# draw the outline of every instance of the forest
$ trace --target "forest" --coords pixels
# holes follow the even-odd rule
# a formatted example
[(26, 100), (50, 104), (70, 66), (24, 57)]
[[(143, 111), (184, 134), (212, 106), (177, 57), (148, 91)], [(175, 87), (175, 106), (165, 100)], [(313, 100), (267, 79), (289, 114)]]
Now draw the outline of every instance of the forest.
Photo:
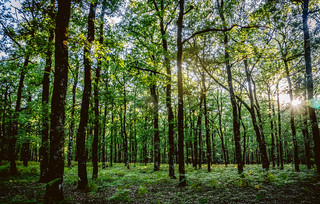
[(74, 0), (0, 0), (0, 199), (0, 203), (248, 203), (320, 203), (320, 136), (318, 119), (320, 114), (320, 0)]

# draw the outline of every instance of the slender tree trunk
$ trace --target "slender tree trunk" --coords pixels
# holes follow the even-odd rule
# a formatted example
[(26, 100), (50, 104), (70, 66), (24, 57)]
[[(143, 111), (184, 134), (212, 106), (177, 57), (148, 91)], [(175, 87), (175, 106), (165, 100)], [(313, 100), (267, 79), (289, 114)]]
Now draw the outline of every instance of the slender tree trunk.
[(126, 96), (126, 81), (124, 81), (123, 88), (124, 99), (123, 104), (124, 102), (123, 119), (123, 124), (124, 144), (123, 142), (124, 146), (124, 160), (125, 164), (128, 169), (130, 168), (129, 166), (128, 149), (128, 139), (126, 127), (126, 116), (127, 104), (126, 99), (127, 101)]
[[(311, 154), (310, 149), (311, 151), (310, 138), (308, 128), (308, 110), (307, 106), (304, 106), (303, 109), (303, 113), (301, 115), (303, 123), (302, 130), (303, 135), (305, 140), (305, 146), (306, 160), (307, 168), (310, 169), (311, 169)], [(306, 90), (304, 92), (304, 101), (307, 101)]]
[(168, 111), (168, 123), (169, 129), (168, 127), (169, 148), (169, 174), (170, 178), (175, 179), (174, 164), (174, 119), (171, 102), (171, 71), (170, 60), (168, 54), (167, 35), (164, 23), (164, 17), (160, 14), (165, 10), (164, 8), (164, 4), (163, 0), (161, 0), (160, 6), (161, 12), (155, 0), (153, 0), (154, 5), (158, 13), (158, 16), (160, 20), (160, 27), (162, 39), (162, 46), (164, 50), (164, 63), (166, 68), (167, 76), (166, 74), (167, 79), (166, 88), (166, 104)]
[[(308, 22), (309, 4), (309, 0), (304, 0), (303, 3), (303, 22), (304, 44), (304, 54), (306, 66), (306, 81), (307, 87), (308, 99), (310, 102), (313, 98), (313, 79), (312, 75), (311, 54), (311, 49), (309, 31)], [(314, 145), (315, 163), (317, 167), (317, 171), (320, 178), (320, 137), (318, 123), (315, 111), (313, 107), (309, 106), (308, 105), (308, 109), (311, 122), (313, 137), (314, 141)]]
[(4, 103), (3, 107), (2, 116), (2, 124), (1, 141), (0, 146), (1, 144), (0, 153), (0, 166), (3, 159), (4, 161), (6, 158), (6, 154), (5, 156), (6, 150), (7, 141), (5, 136), (7, 135), (9, 131), (6, 130), (7, 126), (6, 118), (7, 114), (7, 105), (9, 86), (7, 85), (5, 89)]
[(277, 107), (278, 111), (277, 109), (278, 115), (278, 129), (279, 151), (280, 163), (281, 167), (280, 167), (282, 171), (284, 168), (283, 147), (282, 139), (281, 124), (281, 116), (280, 107), (279, 90), (279, 83), (277, 83), (277, 88), (276, 86), (277, 92)]
[[(103, 124), (102, 141), (101, 145), (102, 149), (101, 157), (102, 163), (102, 169), (105, 169), (106, 167), (106, 158), (108, 158), (106, 154), (106, 137), (105, 139), (106, 133), (106, 127), (105, 123), (106, 125), (107, 111), (107, 101), (105, 102), (104, 113)], [(111, 151), (110, 153), (112, 154)], [(110, 137), (112, 137), (111, 135)]]
[(274, 126), (272, 116), (272, 109), (271, 105), (272, 107), (271, 100), (271, 93), (269, 85), (268, 87), (268, 107), (269, 109), (268, 114), (270, 122), (271, 134), (271, 154), (270, 156), (272, 161), (273, 167), (274, 169), (275, 167), (275, 158), (274, 153), (275, 147), (274, 130)]
[[(242, 159), (241, 154), (241, 142), (240, 133), (240, 122), (238, 117), (238, 113), (236, 100), (235, 98), (233, 85), (232, 72), (231, 70), (232, 66), (229, 61), (229, 45), (228, 34), (224, 32), (224, 46), (225, 52), (224, 50), (225, 58), (225, 65), (227, 70), (228, 82), (228, 86), (229, 90), (233, 116), (233, 131), (235, 143), (235, 148), (236, 160), (238, 167), (238, 172), (240, 175), (243, 171), (243, 165), (241, 159)], [(220, 10), (219, 9), (219, 14), (221, 19), (224, 24), (226, 24), (226, 21), (223, 12), (224, 6), (222, 1), (218, 6)], [(225, 25), (224, 28), (226, 29)]]
[[(98, 153), (99, 139), (100, 123), (99, 116), (100, 118), (99, 111), (99, 87), (100, 75), (102, 64), (102, 54), (99, 54), (98, 59), (98, 63), (97, 67), (95, 71), (94, 95), (94, 110), (95, 114), (94, 125), (94, 137), (92, 147), (92, 154), (93, 172), (92, 177), (93, 179), (98, 177)], [(102, 4), (102, 9), (100, 17), (100, 20), (99, 41), (101, 47), (103, 44), (103, 31), (104, 23), (103, 19), (105, 11), (105, 1), (103, 1)], [(105, 160), (105, 155), (104, 156), (105, 146), (104, 142), (102, 143), (103, 155), (103, 160)], [(93, 33), (92, 36), (94, 40), (94, 26), (93, 29)], [(92, 17), (93, 19), (91, 20), (94, 20), (94, 16)], [(103, 162), (105, 166), (105, 161)]]
[(85, 146), (86, 142), (86, 132), (88, 121), (89, 115), (88, 110), (89, 112), (89, 108), (91, 93), (91, 68), (90, 51), (94, 37), (94, 27), (95, 11), (96, 3), (92, 2), (90, 5), (90, 10), (88, 20), (88, 35), (84, 50), (84, 65), (85, 69), (84, 84), (80, 117), (80, 122), (77, 137), (77, 143), (78, 165), (78, 190), (86, 190), (88, 182), (86, 165), (87, 155)]
[(183, 53), (182, 32), (183, 27), (184, 5), (184, 0), (180, 0), (179, 3), (179, 7), (180, 9), (177, 24), (178, 28), (177, 33), (177, 61), (178, 91), (178, 134), (179, 138), (178, 138), (179, 160), (179, 186), (186, 186), (185, 170), (184, 157), (184, 129), (183, 125), (184, 125), (183, 117), (184, 113), (183, 106), (183, 85), (182, 58)]
[[(194, 162), (193, 166), (196, 170), (197, 169), (198, 161), (198, 140), (197, 142), (198, 134), (198, 130), (196, 125), (194, 128), (195, 134), (193, 134), (193, 138), (194, 152)], [(193, 111), (193, 115), (195, 119), (195, 115)], [(194, 118), (193, 120), (195, 120)]]
[(249, 96), (251, 107), (249, 111), (251, 115), (252, 121), (256, 135), (259, 146), (261, 158), (262, 165), (263, 169), (269, 170), (269, 164), (266, 147), (264, 138), (260, 128), (259, 127), (258, 122), (257, 122), (254, 108), (253, 93), (251, 83), (251, 76), (250, 76), (247, 64), (247, 63), (246, 59), (244, 62), (248, 86), (249, 94)]
[(113, 164), (113, 143), (115, 143), (114, 140), (114, 115), (113, 110), (114, 106), (113, 101), (112, 99), (111, 111), (112, 109), (111, 122), (111, 132), (110, 136), (111, 134), (110, 139), (110, 165), (112, 168)]
[[(49, 111), (49, 98), (50, 76), (52, 63), (52, 59), (53, 53), (52, 54), (53, 47), (49, 44), (53, 43), (54, 37), (54, 29), (53, 27), (49, 27), (49, 40), (48, 38), (49, 46), (46, 55), (46, 63), (44, 72), (42, 86), (43, 84), (42, 95), (42, 137), (39, 158), (40, 156), (40, 175), (39, 182), (47, 182), (48, 163), (48, 159), (49, 139), (49, 116), (50, 118)], [(49, 14), (52, 21), (54, 20), (55, 0), (51, 0), (50, 3), (50, 7)]]
[(18, 132), (18, 120), (20, 112), (22, 96), (22, 93), (24, 85), (24, 81), (27, 70), (27, 68), (29, 61), (29, 56), (28, 54), (25, 58), (24, 64), (22, 68), (17, 94), (16, 106), (15, 109), (13, 117), (13, 122), (12, 133), (9, 138), (8, 153), (9, 151), (8, 158), (10, 162), (10, 174), (13, 175), (17, 175), (17, 171), (16, 164), (15, 159), (16, 161), (16, 144)]
[(203, 91), (201, 88), (201, 94), (200, 99), (199, 110), (197, 124), (197, 129), (199, 144), (199, 154), (198, 167), (200, 170), (202, 163), (202, 154), (201, 156), (202, 152), (202, 129), (201, 125), (202, 119), (202, 111), (203, 95)]
[[(228, 81), (228, 85), (230, 94), (230, 98), (232, 106), (233, 118), (233, 129), (235, 144), (236, 160), (238, 167), (238, 172), (240, 175), (243, 171), (243, 165), (241, 160), (241, 156), (240, 131), (240, 122), (238, 118), (238, 114), (237, 105), (234, 93), (232, 78), (231, 66), (229, 62), (228, 40), (228, 36), (226, 33), (224, 38), (225, 52), (225, 64), (227, 69)], [(220, 15), (224, 22), (225, 21), (223, 15)]]
[(158, 97), (156, 91), (156, 82), (153, 82), (150, 89), (153, 103), (153, 113), (154, 131), (154, 171), (156, 171), (160, 170), (160, 144), (159, 127), (159, 112), (158, 114), (159, 106)]
[(68, 79), (68, 27), (70, 15), (71, 0), (58, 0), (58, 12), (56, 20), (55, 41), (55, 62), (54, 85), (52, 97), (51, 111), (50, 142), (50, 151), (48, 175), (48, 181), (52, 181), (47, 184), (45, 200), (50, 201), (63, 201), (63, 189), (64, 157), (64, 141), (65, 136), (64, 132), (65, 114), (65, 102)]
[(21, 153), (21, 159), (23, 162), (24, 167), (27, 167), (28, 166), (28, 162), (30, 158), (30, 144), (29, 142), (25, 142), (22, 144)]
[[(69, 135), (68, 152), (68, 167), (71, 168), (71, 163), (73, 151), (73, 144), (74, 132), (75, 118), (74, 114), (75, 115), (76, 97), (76, 88), (78, 83), (79, 69), (80, 67), (78, 63), (75, 72), (74, 81), (72, 89), (72, 99), (71, 122), (69, 131)], [(76, 160), (78, 160), (77, 158)]]
[(246, 127), (242, 119), (241, 112), (241, 108), (242, 104), (240, 103), (238, 103), (239, 118), (239, 122), (240, 121), (243, 128), (243, 149), (242, 162), (243, 166), (245, 166), (245, 162), (246, 150), (246, 138), (247, 132)]
[[(225, 165), (227, 168), (228, 162), (226, 148), (226, 146), (224, 140), (224, 136), (222, 128), (222, 101), (221, 97), (218, 96), (220, 96), (220, 92), (218, 90), (217, 97), (218, 112), (219, 128), (219, 134), (221, 141), (222, 148), (224, 160)], [(220, 101), (219, 99), (220, 97)]]
[(147, 153), (147, 123), (148, 117), (146, 114), (145, 119), (145, 123), (144, 128), (145, 132), (143, 142), (143, 153), (144, 163), (146, 166), (148, 162)]
[(207, 106), (206, 93), (207, 91), (205, 83), (205, 77), (203, 72), (202, 74), (202, 79), (203, 93), (204, 112), (205, 121), (206, 135), (206, 142), (207, 150), (206, 155), (208, 168), (208, 172), (212, 171), (211, 170), (211, 147), (209, 127), (208, 118)]
[(299, 172), (300, 171), (299, 167), (299, 163), (298, 146), (296, 136), (295, 117), (294, 119), (295, 111), (294, 107), (292, 103), (294, 99), (293, 98), (293, 94), (292, 85), (289, 72), (288, 64), (287, 60), (284, 60), (286, 75), (287, 73), (287, 79), (289, 88), (288, 93), (289, 91), (290, 101), (290, 112), (291, 110), (290, 123), (292, 132), (292, 136), (294, 148), (294, 157), (295, 171)]

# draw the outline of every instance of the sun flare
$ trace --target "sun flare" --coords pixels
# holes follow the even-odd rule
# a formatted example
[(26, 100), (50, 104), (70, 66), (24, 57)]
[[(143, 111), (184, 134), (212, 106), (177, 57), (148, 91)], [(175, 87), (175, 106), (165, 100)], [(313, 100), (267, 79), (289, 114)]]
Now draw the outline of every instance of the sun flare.
[(280, 94), (279, 96), (279, 100), (281, 104), (290, 104), (290, 102), (293, 106), (297, 106), (301, 104), (301, 100), (297, 99), (294, 99), (291, 103), (289, 94)]
[(290, 103), (294, 106), (297, 106), (301, 104), (301, 101), (297, 99), (294, 100)]

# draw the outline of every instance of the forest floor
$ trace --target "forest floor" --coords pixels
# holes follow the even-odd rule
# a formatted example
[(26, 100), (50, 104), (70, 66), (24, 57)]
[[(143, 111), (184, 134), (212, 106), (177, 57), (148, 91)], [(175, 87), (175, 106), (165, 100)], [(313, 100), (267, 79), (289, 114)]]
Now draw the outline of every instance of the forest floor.
[[(178, 187), (178, 179), (170, 179), (168, 176), (168, 165), (164, 164), (161, 165), (161, 170), (157, 172), (153, 172), (153, 165), (150, 164), (146, 166), (141, 164), (133, 165), (132, 163), (129, 170), (122, 164), (116, 164), (112, 167), (108, 167), (104, 169), (99, 169), (98, 179), (91, 180), (92, 167), (88, 165), (88, 171), (89, 187), (87, 192), (83, 192), (77, 191), (77, 166), (74, 162), (72, 169), (65, 167), (64, 186), (64, 193), (65, 199), (63, 203), (177, 203), (320, 203), (320, 183), (317, 179), (316, 170), (307, 170), (305, 166), (301, 165), (301, 172), (295, 172), (292, 165), (285, 165), (284, 171), (276, 168), (264, 173), (260, 165), (246, 165), (243, 176), (238, 176), (236, 165), (229, 165), (226, 167), (223, 165), (212, 165), (212, 170), (209, 174), (205, 165), (199, 170), (194, 170), (191, 165), (186, 167), (187, 185), (185, 188)], [(0, 168), (0, 203), (41, 203), (45, 192), (45, 184), (37, 183), (39, 172), (39, 163), (33, 162), (29, 162), (29, 167), (23, 167), (21, 162), (17, 162), (19, 175), (15, 177), (8, 176), (9, 165), (4, 162)]]

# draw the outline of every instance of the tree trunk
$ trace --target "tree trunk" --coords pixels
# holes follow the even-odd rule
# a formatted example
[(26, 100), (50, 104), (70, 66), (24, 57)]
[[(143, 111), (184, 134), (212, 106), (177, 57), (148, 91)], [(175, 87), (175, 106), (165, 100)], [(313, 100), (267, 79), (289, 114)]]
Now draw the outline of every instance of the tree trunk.
[[(225, 61), (225, 65), (227, 70), (228, 82), (228, 86), (229, 90), (233, 116), (233, 131), (235, 143), (235, 148), (236, 160), (238, 167), (238, 172), (240, 175), (243, 171), (243, 165), (241, 159), (242, 159), (241, 154), (241, 147), (240, 126), (240, 122), (238, 116), (237, 104), (236, 102), (233, 85), (232, 72), (231, 70), (232, 66), (229, 61), (229, 46), (228, 44), (229, 42), (227, 33), (224, 33), (224, 37)], [(219, 10), (219, 14), (222, 21), (225, 24), (224, 27), (226, 30), (226, 21), (223, 12), (223, 0), (220, 5), (217, 6), (222, 10)]]
[[(92, 177), (93, 179), (98, 177), (98, 149), (100, 125), (99, 114), (99, 85), (100, 75), (102, 64), (102, 56), (103, 55), (99, 54), (98, 59), (98, 63), (97, 67), (95, 71), (94, 96), (94, 110), (95, 114), (94, 125), (94, 137), (92, 145), (92, 156), (93, 170)], [(100, 39), (99, 40), (100, 46), (103, 46), (103, 27), (104, 25), (103, 20), (105, 8), (105, 1), (103, 1), (102, 5), (102, 9), (100, 19), (100, 31), (99, 35)], [(103, 159), (105, 159), (104, 151), (105, 149), (105, 145), (103, 141), (102, 146), (103, 144), (102, 150), (103, 148)], [(104, 136), (103, 134), (103, 140), (104, 140), (105, 134)], [(94, 26), (92, 29), (94, 30)], [(104, 164), (105, 166), (105, 162), (104, 160)]]
[(300, 171), (299, 167), (299, 163), (298, 146), (296, 136), (295, 117), (294, 119), (295, 112), (294, 107), (292, 103), (294, 99), (293, 98), (293, 94), (292, 85), (290, 77), (288, 65), (288, 61), (286, 60), (284, 60), (286, 75), (288, 83), (289, 90), (288, 90), (290, 98), (290, 111), (291, 115), (290, 118), (290, 122), (292, 134), (293, 143), (294, 147), (294, 157), (295, 171), (299, 172)]
[(272, 116), (272, 112), (274, 111), (271, 106), (272, 106), (271, 103), (271, 95), (270, 86), (267, 87), (268, 91), (268, 107), (269, 109), (268, 114), (270, 122), (271, 134), (271, 154), (270, 156), (272, 161), (273, 167), (274, 169), (275, 167), (275, 158), (274, 153), (275, 145), (274, 132), (274, 128)]
[[(306, 79), (307, 87), (308, 99), (310, 102), (313, 98), (313, 79), (312, 75), (311, 54), (311, 49), (309, 31), (308, 22), (309, 4), (309, 0), (304, 0), (303, 5), (303, 22), (304, 44), (304, 55), (306, 66)], [(320, 139), (318, 123), (315, 111), (313, 107), (309, 106), (308, 107), (309, 115), (310, 117), (313, 135), (314, 143), (315, 164), (316, 164), (319, 177), (320, 177)]]
[[(311, 147), (310, 142), (310, 138), (308, 128), (308, 110), (307, 106), (304, 106), (303, 109), (303, 113), (301, 115), (303, 123), (302, 129), (303, 137), (304, 135), (305, 145), (306, 160), (307, 168), (310, 169), (311, 169), (311, 153), (310, 151)], [(304, 101), (307, 101), (306, 90), (304, 92)]]
[[(52, 60), (53, 52), (52, 54), (53, 47), (49, 44), (53, 43), (54, 37), (54, 29), (51, 27), (49, 27), (49, 37), (48, 41), (49, 45), (46, 55), (46, 63), (44, 72), (42, 86), (43, 84), (42, 95), (42, 130), (41, 132), (42, 134), (40, 152), (40, 175), (39, 182), (46, 182), (47, 180), (48, 163), (49, 133), (49, 107), (50, 77), (49, 79), (51, 72)], [(50, 6), (49, 15), (51, 19), (52, 23), (54, 20), (55, 0), (51, 0), (50, 2)]]
[(86, 132), (88, 121), (89, 115), (88, 110), (89, 112), (89, 108), (91, 93), (91, 68), (90, 51), (94, 37), (94, 27), (95, 11), (96, 3), (92, 2), (90, 5), (90, 10), (88, 20), (88, 35), (86, 43), (84, 49), (84, 66), (85, 70), (84, 83), (84, 88), (83, 92), (81, 110), (79, 127), (77, 137), (77, 143), (78, 165), (78, 190), (86, 190), (88, 182), (87, 175), (86, 162), (87, 158), (86, 147)]
[(30, 159), (30, 144), (29, 142), (25, 142), (22, 144), (21, 153), (21, 159), (23, 162), (24, 167), (27, 167), (28, 166), (28, 162)]
[(261, 128), (259, 128), (258, 121), (257, 123), (254, 107), (255, 107), (253, 99), (253, 93), (251, 83), (251, 76), (250, 76), (247, 64), (247, 63), (246, 59), (244, 62), (245, 66), (245, 70), (247, 79), (249, 95), (250, 102), (251, 106), (249, 110), (252, 120), (252, 124), (253, 124), (257, 139), (259, 146), (261, 156), (262, 168), (268, 170), (269, 168), (269, 164), (266, 147), (265, 142), (263, 135), (260, 131), (261, 131)]
[[(193, 166), (196, 170), (197, 169), (198, 161), (198, 143), (197, 139), (198, 137), (198, 133), (197, 126), (194, 127), (195, 134), (193, 134), (193, 141), (194, 149), (193, 147), (194, 151), (194, 161)], [(194, 111), (193, 113), (194, 117), (195, 117)]]
[[(241, 148), (240, 139), (241, 141), (240, 134), (240, 122), (238, 118), (238, 114), (237, 105), (234, 93), (233, 86), (232, 77), (231, 66), (229, 62), (228, 40), (228, 36), (226, 33), (224, 38), (225, 52), (225, 63), (227, 71), (228, 79), (228, 85), (230, 92), (230, 98), (232, 106), (233, 118), (233, 129), (235, 144), (236, 160), (238, 167), (238, 172), (240, 175), (243, 171), (243, 165), (241, 159)], [(223, 15), (221, 15), (221, 17), (223, 19), (223, 23), (225, 21)]]
[(201, 94), (200, 99), (199, 110), (197, 124), (197, 131), (199, 143), (199, 154), (198, 152), (199, 158), (198, 163), (198, 167), (200, 170), (202, 163), (202, 155), (201, 157), (202, 151), (202, 129), (201, 125), (202, 119), (202, 110), (203, 96), (203, 92), (201, 88)]
[(124, 79), (123, 90), (124, 97), (123, 104), (124, 102), (123, 119), (123, 134), (124, 138), (123, 136), (124, 142), (123, 141), (124, 149), (124, 162), (126, 166), (129, 170), (130, 167), (129, 166), (128, 149), (128, 139), (126, 127), (126, 116), (127, 104), (126, 99), (127, 101), (126, 96), (126, 82)]
[[(171, 102), (171, 71), (170, 60), (168, 55), (167, 34), (165, 28), (163, 15), (160, 15), (160, 11), (155, 0), (153, 0), (154, 5), (159, 14), (158, 16), (160, 20), (160, 27), (162, 39), (162, 46), (164, 50), (164, 62), (166, 69), (167, 74), (166, 77), (167, 80), (166, 85), (166, 104), (168, 112), (168, 129), (169, 149), (169, 177), (175, 179), (174, 164), (174, 119)], [(164, 10), (164, 4), (163, 0), (162, 0), (160, 8), (162, 13)]]
[(15, 110), (13, 118), (13, 126), (12, 133), (9, 138), (8, 153), (8, 158), (10, 162), (10, 174), (13, 175), (17, 175), (17, 171), (16, 164), (15, 159), (16, 161), (16, 153), (15, 148), (16, 150), (16, 144), (18, 132), (18, 120), (20, 112), (21, 102), (25, 76), (26, 74), (27, 68), (29, 61), (29, 56), (28, 54), (25, 58), (24, 64), (22, 68), (17, 94), (17, 97)]
[[(72, 89), (72, 101), (71, 120), (69, 132), (69, 136), (68, 151), (68, 167), (71, 168), (71, 164), (73, 152), (73, 144), (74, 132), (75, 118), (74, 114), (75, 116), (76, 96), (76, 90), (78, 82), (79, 70), (80, 66), (78, 63), (75, 72), (74, 81)], [(78, 160), (77, 157), (76, 160)]]
[(7, 141), (5, 136), (9, 134), (8, 133), (11, 131), (7, 131), (7, 124), (6, 120), (7, 110), (7, 106), (8, 94), (9, 87), (7, 84), (5, 91), (4, 102), (2, 114), (2, 124), (1, 141), (0, 146), (1, 144), (0, 153), (0, 166), (3, 159), (4, 161), (6, 158), (6, 151)]
[(280, 169), (283, 170), (284, 168), (283, 147), (282, 139), (281, 124), (281, 116), (280, 107), (279, 90), (279, 83), (277, 83), (277, 88), (276, 86), (277, 92), (277, 104), (278, 120), (278, 137), (279, 149), (280, 165), (281, 165)]
[(53, 201), (63, 201), (63, 189), (62, 185), (63, 181), (64, 165), (64, 140), (65, 136), (64, 132), (65, 114), (65, 102), (68, 79), (68, 66), (69, 68), (68, 59), (68, 26), (70, 15), (71, 0), (58, 0), (58, 12), (56, 20), (55, 41), (55, 62), (54, 85), (52, 97), (51, 111), (50, 142), (50, 151), (48, 175), (48, 181), (52, 181), (47, 184), (45, 200), (50, 202)]
[(113, 164), (113, 151), (114, 135), (114, 115), (113, 110), (114, 106), (113, 101), (112, 99), (112, 105), (111, 109), (112, 111), (111, 115), (112, 113), (111, 118), (111, 132), (110, 136), (111, 134), (110, 139), (110, 165), (112, 168)]
[(179, 3), (179, 7), (180, 9), (177, 24), (178, 28), (177, 33), (177, 63), (178, 91), (178, 139), (179, 161), (179, 186), (186, 186), (185, 170), (184, 157), (184, 132), (183, 111), (184, 113), (183, 106), (183, 92), (182, 59), (183, 52), (182, 33), (183, 26), (184, 6), (184, 0), (180, 0)]
[(211, 172), (211, 147), (209, 127), (208, 118), (207, 106), (206, 93), (207, 91), (205, 83), (205, 78), (204, 73), (202, 73), (202, 77), (203, 95), (204, 113), (205, 119), (206, 137), (206, 147), (207, 145), (206, 154), (207, 158), (208, 172)]
[(156, 82), (152, 82), (151, 88), (150, 88), (153, 105), (153, 113), (154, 131), (154, 171), (156, 171), (160, 170), (160, 146), (159, 127), (159, 107), (158, 96), (156, 92)]
[[(227, 168), (228, 162), (227, 158), (226, 145), (224, 143), (224, 135), (222, 129), (222, 108), (223, 110), (222, 106), (222, 104), (223, 106), (221, 97), (218, 96), (220, 96), (220, 92), (218, 90), (217, 97), (218, 112), (219, 126), (219, 134), (221, 141), (222, 148), (224, 160), (225, 165)], [(220, 101), (219, 99), (220, 97)]]
[(146, 114), (145, 119), (145, 123), (144, 128), (145, 132), (143, 140), (143, 153), (144, 163), (146, 166), (148, 162), (147, 153), (147, 123), (148, 117)]

